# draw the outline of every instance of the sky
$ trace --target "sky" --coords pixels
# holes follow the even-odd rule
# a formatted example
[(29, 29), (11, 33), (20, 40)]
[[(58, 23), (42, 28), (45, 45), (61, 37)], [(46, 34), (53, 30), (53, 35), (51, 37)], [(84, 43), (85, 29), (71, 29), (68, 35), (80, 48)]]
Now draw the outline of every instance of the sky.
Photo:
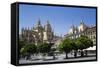
[(34, 5), (20, 4), (19, 7), (19, 33), (21, 33), (21, 30), (24, 26), (24, 28), (27, 27), (31, 28), (35, 26), (35, 25), (38, 21), (39, 19), (40, 21), (42, 26), (44, 26), (46, 24), (47, 20), (48, 20), (51, 26), (53, 31), (55, 32), (53, 33), (60, 36), (61, 35), (65, 35), (69, 30), (72, 25), (79, 26), (82, 19), (84, 23), (89, 26), (94, 25), (96, 25), (96, 9), (92, 8), (87, 8), (71, 7), (64, 7), (52, 6)]

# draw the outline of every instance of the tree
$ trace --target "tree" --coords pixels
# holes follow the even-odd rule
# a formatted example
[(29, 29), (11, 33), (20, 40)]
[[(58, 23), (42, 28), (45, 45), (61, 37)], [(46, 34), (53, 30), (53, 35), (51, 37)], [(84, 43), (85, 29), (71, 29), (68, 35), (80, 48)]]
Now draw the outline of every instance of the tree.
[(52, 47), (51, 52), (53, 55), (53, 59), (56, 59), (54, 51), (55, 53), (56, 49), (57, 48), (53, 48)]
[(34, 55), (37, 51), (37, 49), (36, 45), (31, 43), (30, 45), (29, 43), (27, 44), (22, 48), (21, 47), (20, 53), (23, 55), (27, 55), (27, 56), (29, 59), (32, 54)]
[(24, 45), (25, 47), (26, 42), (25, 44), (25, 41), (19, 40), (19, 51)]
[(90, 39), (86, 36), (81, 35), (78, 39), (77, 37), (76, 44), (78, 45), (78, 49), (82, 50), (81, 51), (81, 56), (84, 56), (83, 49), (89, 48), (89, 47), (93, 46), (93, 42), (90, 40), (92, 39)]
[(20, 51), (20, 56), (24, 58), (25, 58), (26, 55), (27, 57), (27, 51), (25, 47), (25, 46), (21, 48)]
[(59, 47), (59, 50), (66, 53), (66, 58), (67, 60), (68, 56), (67, 54), (72, 50), (71, 41), (69, 38), (66, 38), (66, 39), (62, 41), (63, 42), (59, 45), (58, 49)]
[(41, 54), (42, 52), (43, 57), (49, 52), (50, 52), (51, 47), (48, 43), (45, 43), (38, 45), (38, 50)]
[(71, 41), (72, 50), (74, 50), (74, 56), (76, 59), (77, 55), (78, 47), (76, 44), (76, 39), (72, 40)]
[[(93, 41), (87, 37), (85, 38), (86, 42), (84, 43), (86, 47), (85, 49), (91, 47), (93, 47)], [(85, 53), (86, 57), (87, 55), (87, 50)]]
[(25, 57), (26, 53), (24, 47), (26, 43), (24, 42), (26, 41), (20, 40), (19, 41), (19, 47), (18, 45), (19, 51), (18, 50), (20, 57)]
[(37, 48), (35, 44), (27, 44), (27, 52), (30, 54), (32, 54), (35, 55), (33, 54), (37, 52)]

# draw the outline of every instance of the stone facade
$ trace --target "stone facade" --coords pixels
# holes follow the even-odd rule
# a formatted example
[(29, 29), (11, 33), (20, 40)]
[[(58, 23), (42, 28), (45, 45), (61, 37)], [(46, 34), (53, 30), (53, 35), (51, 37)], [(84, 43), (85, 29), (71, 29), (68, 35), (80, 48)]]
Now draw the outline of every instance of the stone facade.
[(81, 36), (82, 35), (84, 35), (88, 37), (92, 40), (94, 45), (96, 45), (96, 26), (90, 26), (90, 27), (86, 25), (85, 25), (83, 21), (82, 20), (79, 27), (74, 27), (76, 26), (72, 25), (69, 31), (65, 36), (65, 37), (73, 39), (75, 39)]
[(32, 29), (26, 28), (22, 28), (21, 33), (21, 39), (31, 43), (35, 43), (36, 45), (44, 42), (50, 43), (52, 41), (54, 34), (53, 36), (53, 32), (50, 24), (49, 25), (49, 21), (47, 21), (45, 25), (43, 26), (45, 27), (42, 26), (40, 20), (39, 20), (34, 27), (30, 28)]

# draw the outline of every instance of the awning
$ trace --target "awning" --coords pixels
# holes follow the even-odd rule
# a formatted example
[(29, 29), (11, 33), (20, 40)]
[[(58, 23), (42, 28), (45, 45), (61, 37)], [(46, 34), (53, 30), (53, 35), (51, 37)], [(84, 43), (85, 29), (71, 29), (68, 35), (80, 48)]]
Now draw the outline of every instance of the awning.
[(84, 50), (96, 50), (96, 46), (92, 46), (94, 47), (90, 47)]

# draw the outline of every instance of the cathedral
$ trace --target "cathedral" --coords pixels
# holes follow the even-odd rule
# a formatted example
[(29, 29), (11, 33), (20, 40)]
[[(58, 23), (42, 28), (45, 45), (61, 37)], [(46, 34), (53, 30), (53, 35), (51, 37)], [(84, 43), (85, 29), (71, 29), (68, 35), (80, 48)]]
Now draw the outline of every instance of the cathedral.
[(49, 25), (49, 21), (47, 21), (45, 25), (43, 26), (45, 27), (42, 26), (40, 21), (39, 19), (35, 26), (34, 25), (31, 29), (27, 28), (22, 28), (21, 33), (21, 39), (27, 41), (25, 42), (34, 43), (37, 45), (44, 42), (49, 43), (51, 43), (53, 39), (54, 34), (50, 24)]

